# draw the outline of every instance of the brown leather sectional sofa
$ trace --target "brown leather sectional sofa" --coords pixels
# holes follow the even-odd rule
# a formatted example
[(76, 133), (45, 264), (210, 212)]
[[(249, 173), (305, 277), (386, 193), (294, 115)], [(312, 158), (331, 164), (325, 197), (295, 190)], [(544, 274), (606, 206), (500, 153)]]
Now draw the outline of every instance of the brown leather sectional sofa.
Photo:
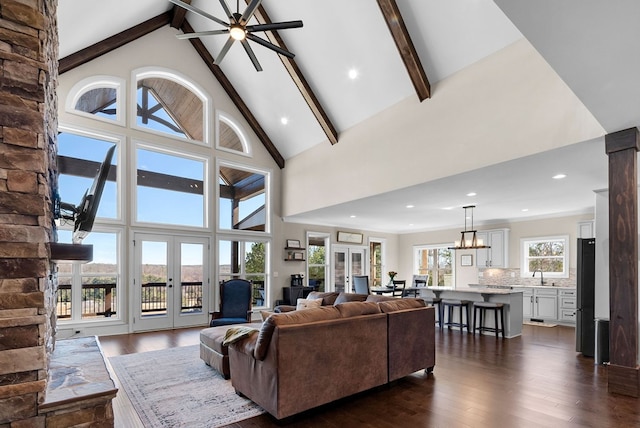
[(273, 314), (266, 319), (258, 333), (230, 345), (229, 350), (232, 383), (237, 392), (249, 398), (276, 418), (281, 419), (344, 397), (382, 385), (422, 369), (431, 371), (435, 364), (435, 312), (433, 307), (426, 307), (423, 300), (406, 298), (386, 301), (347, 302), (327, 305), (316, 308)]

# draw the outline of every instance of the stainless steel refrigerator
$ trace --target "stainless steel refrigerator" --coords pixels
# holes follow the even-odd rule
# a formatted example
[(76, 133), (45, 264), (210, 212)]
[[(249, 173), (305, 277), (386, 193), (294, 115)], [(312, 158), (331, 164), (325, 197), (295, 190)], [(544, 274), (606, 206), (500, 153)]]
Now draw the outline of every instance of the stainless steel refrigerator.
[(595, 238), (588, 239), (578, 239), (577, 252), (577, 291), (576, 314), (576, 351), (581, 352), (584, 356), (593, 357), (595, 349), (595, 325), (594, 316), (595, 294)]

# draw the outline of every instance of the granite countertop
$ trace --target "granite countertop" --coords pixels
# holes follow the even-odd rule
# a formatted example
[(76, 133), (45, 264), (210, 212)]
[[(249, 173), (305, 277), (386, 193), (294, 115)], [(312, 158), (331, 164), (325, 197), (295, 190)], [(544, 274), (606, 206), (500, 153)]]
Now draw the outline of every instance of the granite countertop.
[(506, 288), (506, 286), (502, 286), (505, 288), (492, 288), (484, 286), (477, 286), (479, 287), (459, 288), (450, 291), (465, 292), (483, 294), (505, 295), (517, 293), (522, 293), (522, 291), (514, 290), (510, 288)]
[(492, 289), (494, 288), (498, 289), (509, 288), (533, 288), (566, 289), (575, 289), (577, 285), (543, 285), (545, 286), (539, 285), (524, 285), (520, 284), (506, 285), (487, 285), (473, 284), (469, 284), (470, 287), (475, 288), (480, 288), (484, 289), (488, 288)]

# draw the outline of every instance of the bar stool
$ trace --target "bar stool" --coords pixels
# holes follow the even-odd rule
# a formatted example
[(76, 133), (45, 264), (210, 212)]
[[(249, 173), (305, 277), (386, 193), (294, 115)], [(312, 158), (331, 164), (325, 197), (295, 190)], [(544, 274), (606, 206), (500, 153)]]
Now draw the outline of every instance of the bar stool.
[[(504, 303), (484, 302), (473, 302), (473, 323), (474, 327), (473, 332), (477, 330), (481, 335), (483, 331), (489, 331), (494, 332), (497, 339), (500, 332), (504, 340), (505, 335), (504, 328)], [(486, 311), (494, 311), (495, 327), (490, 327), (484, 326), (484, 316)], [(476, 314), (479, 310), (480, 315), (479, 326), (476, 322)], [(498, 311), (500, 315), (500, 325), (498, 322)]]
[[(449, 328), (452, 326), (461, 328), (460, 329), (461, 334), (465, 326), (467, 328), (467, 332), (472, 332), (469, 326), (470, 318), (470, 306), (471, 302), (467, 300), (447, 299), (443, 299), (442, 302), (443, 308), (442, 312), (444, 315), (444, 310), (447, 309), (447, 320), (444, 324)], [(459, 308), (459, 312), (460, 316), (459, 322), (452, 322), (453, 308)], [(463, 323), (463, 307), (466, 317), (466, 323)]]
[(422, 301), (423, 299), (426, 304), (429, 304), (435, 307), (438, 315), (437, 323), (440, 329), (444, 328), (443, 327), (443, 315), (442, 300), (441, 298), (433, 297), (422, 297)]

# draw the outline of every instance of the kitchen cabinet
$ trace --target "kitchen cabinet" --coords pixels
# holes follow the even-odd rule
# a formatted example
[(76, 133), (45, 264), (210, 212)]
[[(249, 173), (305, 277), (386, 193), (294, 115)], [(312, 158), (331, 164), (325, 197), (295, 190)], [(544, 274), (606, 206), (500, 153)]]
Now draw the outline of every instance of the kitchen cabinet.
[(496, 230), (477, 231), (477, 238), (483, 240), (484, 244), (492, 248), (481, 249), (477, 249), (476, 252), (477, 267), (481, 268), (485, 267), (504, 268), (508, 268), (508, 253), (509, 229), (494, 229)]
[(523, 320), (537, 319), (547, 322), (557, 322), (565, 324), (574, 324), (576, 315), (576, 289), (571, 288), (531, 287), (514, 288), (523, 292)]
[(583, 222), (578, 222), (577, 233), (578, 231), (578, 238), (588, 239), (596, 237), (594, 232), (595, 228), (594, 221), (585, 221)]
[(577, 293), (575, 289), (558, 289), (559, 299), (559, 320), (564, 323), (576, 323), (576, 311)]

